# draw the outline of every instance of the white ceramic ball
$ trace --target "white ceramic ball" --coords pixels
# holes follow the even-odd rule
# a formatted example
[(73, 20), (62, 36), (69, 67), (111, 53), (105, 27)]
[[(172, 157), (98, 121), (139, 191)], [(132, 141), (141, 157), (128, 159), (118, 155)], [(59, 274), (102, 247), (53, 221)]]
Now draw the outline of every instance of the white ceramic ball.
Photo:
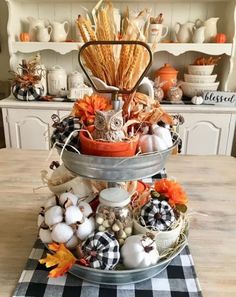
[(65, 243), (70, 240), (73, 235), (73, 229), (65, 223), (60, 223), (54, 226), (52, 231), (51, 234), (53, 241), (60, 243)]
[(53, 241), (51, 235), (51, 231), (49, 229), (45, 229), (41, 228), (39, 230), (39, 237), (43, 243), (51, 243)]
[(59, 206), (54, 206), (50, 208), (45, 212), (45, 222), (48, 226), (52, 226), (63, 221), (63, 211), (61, 207)]
[(89, 218), (85, 218), (85, 219), (84, 223), (78, 226), (78, 230), (76, 232), (77, 237), (81, 240), (85, 240), (90, 234), (94, 232), (95, 228), (95, 222), (93, 217)]
[(90, 205), (88, 205), (90, 204), (84, 201), (78, 201), (78, 206), (81, 210), (83, 213), (85, 217), (88, 217), (92, 212), (93, 214), (93, 211)]
[(83, 214), (80, 209), (76, 206), (70, 206), (66, 208), (65, 213), (65, 220), (68, 225), (73, 224), (77, 222), (81, 222), (83, 218)]
[(64, 202), (65, 203), (67, 199), (71, 200), (72, 204), (75, 206), (76, 206), (78, 201), (78, 197), (73, 194), (69, 192), (67, 192), (62, 194), (61, 194), (59, 198), (59, 202), (61, 206), (64, 206)]

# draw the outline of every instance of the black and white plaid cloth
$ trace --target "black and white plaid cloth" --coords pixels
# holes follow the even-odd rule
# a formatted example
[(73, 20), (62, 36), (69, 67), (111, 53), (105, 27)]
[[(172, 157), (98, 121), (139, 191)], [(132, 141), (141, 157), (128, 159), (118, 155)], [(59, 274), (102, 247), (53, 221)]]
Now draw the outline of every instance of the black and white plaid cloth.
[(81, 123), (79, 119), (79, 118), (74, 117), (70, 116), (65, 118), (59, 123), (57, 125), (51, 136), (51, 141), (52, 145), (56, 142), (59, 144), (64, 145), (71, 133), (75, 131), (73, 134), (72, 134), (70, 139), (68, 143), (67, 149), (70, 150), (70, 146), (75, 146), (73, 147), (78, 148), (79, 144), (79, 139), (78, 134), (79, 136), (79, 131), (74, 130), (78, 130), (81, 129)]
[[(120, 256), (119, 248), (119, 244), (115, 237), (111, 234), (107, 232), (97, 232), (97, 233), (90, 235), (84, 243), (83, 246), (83, 250), (88, 257), (88, 262), (89, 260), (90, 267), (95, 268), (103, 269), (107, 270), (111, 269), (119, 262)], [(95, 255), (92, 255), (93, 252), (95, 252)]]
[(111, 286), (94, 284), (82, 280), (68, 273), (62, 277), (58, 278), (48, 278), (48, 274), (49, 270), (43, 265), (39, 264), (38, 260), (41, 258), (46, 256), (46, 251), (40, 240), (37, 240), (30, 255), (25, 268), (22, 273), (13, 296), (14, 297), (160, 297), (202, 297), (192, 258), (188, 246), (172, 261), (166, 269), (156, 276), (148, 280), (135, 284), (122, 285), (118, 286), (110, 285)]
[(164, 200), (162, 201), (157, 200), (159, 199), (151, 199), (151, 201), (144, 206), (141, 210), (141, 218), (140, 223), (148, 228), (152, 230), (157, 230), (164, 231), (168, 229), (172, 224), (175, 220), (175, 215), (173, 210), (169, 204)]

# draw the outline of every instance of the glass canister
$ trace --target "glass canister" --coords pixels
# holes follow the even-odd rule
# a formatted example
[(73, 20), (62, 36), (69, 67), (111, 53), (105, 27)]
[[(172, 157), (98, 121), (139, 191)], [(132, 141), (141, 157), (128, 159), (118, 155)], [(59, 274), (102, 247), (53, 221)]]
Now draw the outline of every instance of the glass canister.
[(83, 76), (80, 72), (76, 71), (75, 71), (71, 73), (70, 74), (68, 77), (68, 89), (74, 88), (83, 87), (84, 81)]
[(96, 229), (99, 231), (106, 231), (112, 233), (118, 240), (121, 246), (125, 240), (128, 236), (132, 235), (132, 229), (133, 225), (132, 210), (130, 204), (131, 199), (129, 193), (123, 189), (119, 188), (108, 188), (101, 191), (99, 197), (99, 201), (100, 203), (97, 209), (96, 216)]
[(53, 66), (48, 72), (48, 91), (49, 95), (53, 95), (58, 96), (62, 90), (67, 90), (67, 76), (66, 72), (61, 66), (57, 65), (55, 66)]

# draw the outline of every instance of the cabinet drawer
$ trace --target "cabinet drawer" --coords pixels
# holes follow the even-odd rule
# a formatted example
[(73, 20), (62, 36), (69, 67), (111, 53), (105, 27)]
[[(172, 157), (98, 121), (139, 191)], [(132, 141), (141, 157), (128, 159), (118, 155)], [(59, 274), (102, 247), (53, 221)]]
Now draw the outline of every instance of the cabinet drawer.
[(39, 149), (48, 150), (50, 147), (50, 135), (52, 131), (51, 125), (52, 125), (51, 115), (58, 112), (51, 110), (25, 109), (8, 109), (8, 119), (10, 139), (10, 145), (12, 148), (29, 149)]
[(205, 155), (209, 155), (226, 154), (227, 144), (230, 124), (231, 114), (186, 114), (182, 113), (185, 119), (185, 123), (179, 127), (179, 132), (183, 142), (182, 154)]

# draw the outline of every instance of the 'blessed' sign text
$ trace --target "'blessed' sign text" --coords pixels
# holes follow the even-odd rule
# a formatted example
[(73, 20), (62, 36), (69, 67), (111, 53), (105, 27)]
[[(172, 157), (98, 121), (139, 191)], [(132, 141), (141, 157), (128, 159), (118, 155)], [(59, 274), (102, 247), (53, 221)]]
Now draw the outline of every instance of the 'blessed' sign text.
[(215, 104), (225, 106), (236, 106), (236, 93), (232, 92), (214, 91), (206, 91), (203, 93), (203, 97), (204, 101), (203, 104)]

